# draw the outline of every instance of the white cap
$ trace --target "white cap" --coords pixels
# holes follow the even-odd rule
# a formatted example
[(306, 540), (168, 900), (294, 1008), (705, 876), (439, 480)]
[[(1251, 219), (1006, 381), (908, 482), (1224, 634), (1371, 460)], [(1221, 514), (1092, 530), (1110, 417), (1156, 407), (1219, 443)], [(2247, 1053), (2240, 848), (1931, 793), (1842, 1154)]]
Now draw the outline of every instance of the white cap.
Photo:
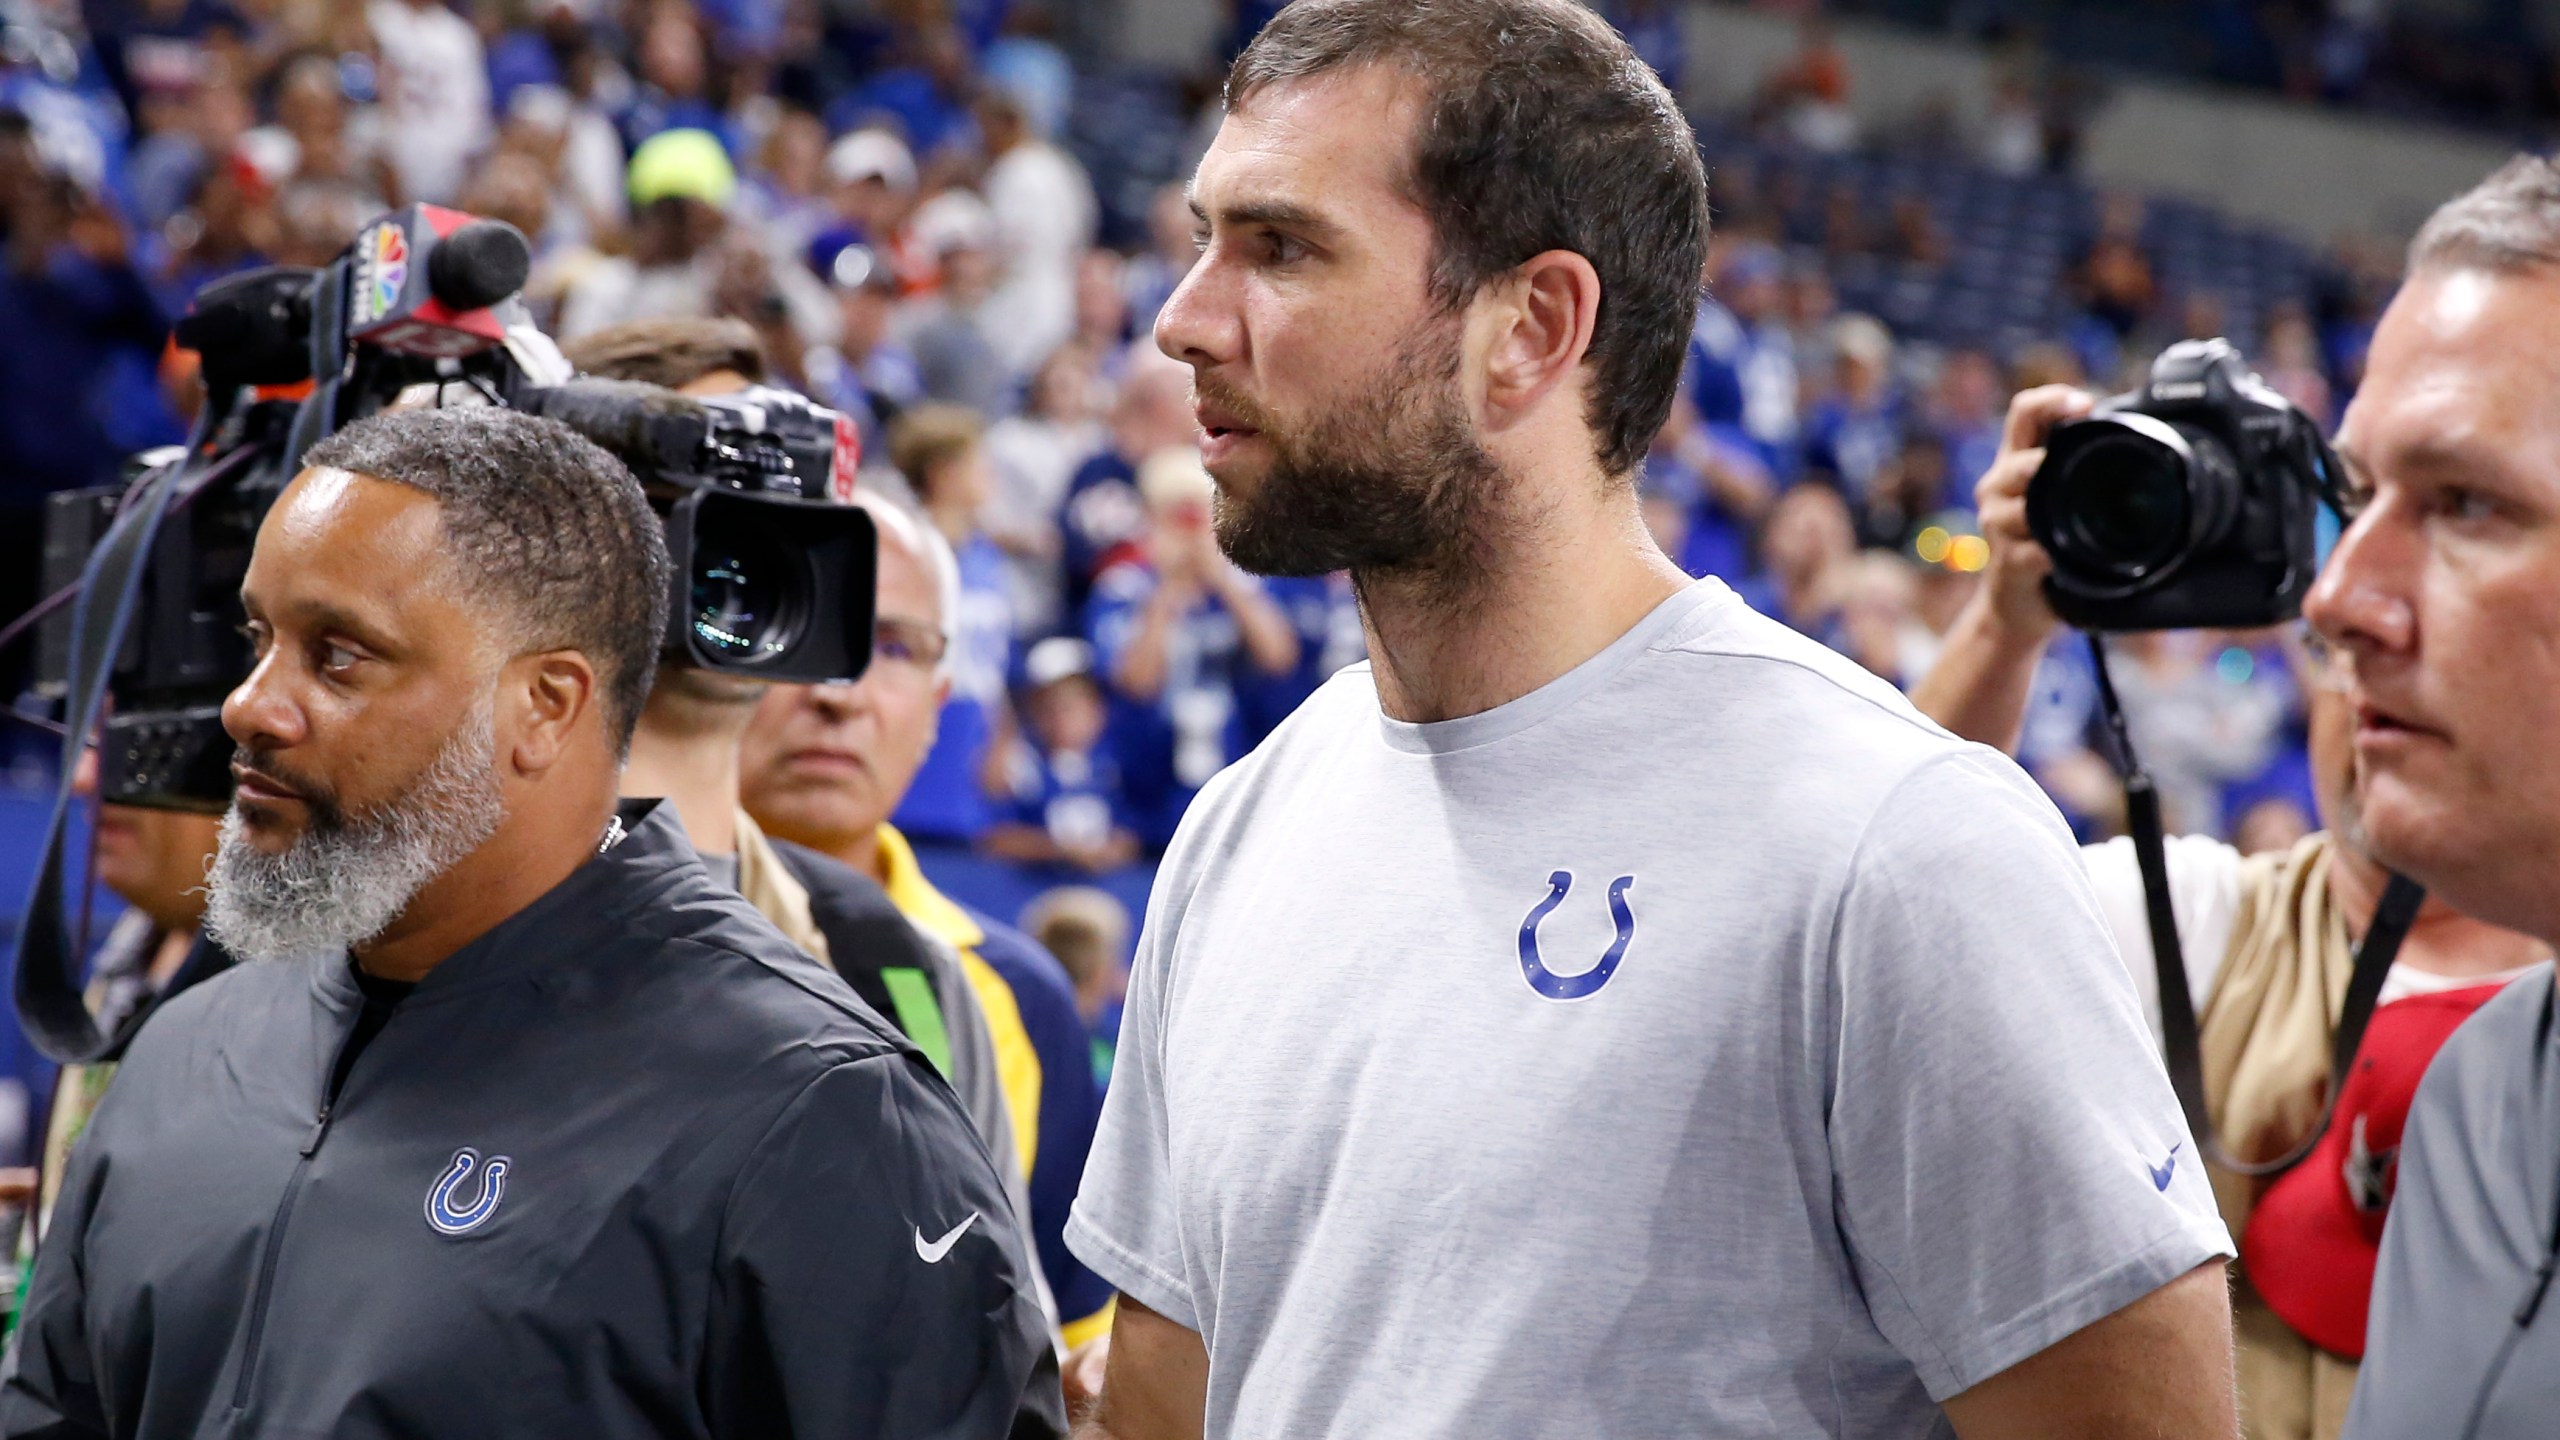
[(1881, 369), (1890, 362), (1893, 350), (1892, 336), (1883, 324), (1871, 316), (1854, 312), (1843, 316), (1834, 324), (1832, 335), (1833, 342), (1841, 353), (1874, 368)]
[(914, 158), (906, 145), (894, 135), (879, 129), (855, 130), (836, 141), (826, 156), (827, 175), (837, 184), (849, 184), (864, 180), (880, 180), (898, 194), (912, 193), (918, 184)]
[(1026, 683), (1034, 689), (1077, 676), (1089, 676), (1095, 672), (1095, 657), (1092, 647), (1079, 637), (1061, 635), (1049, 637), (1033, 645), (1025, 655), (1024, 672)]
[(573, 97), (561, 86), (539, 82), (520, 85), (514, 91), (508, 103), (508, 118), (526, 123), (546, 132), (556, 134), (566, 130), (573, 116), (575, 105)]
[(968, 190), (954, 189), (937, 194), (916, 210), (910, 232), (921, 250), (938, 260), (955, 250), (990, 250), (995, 246), (996, 224), (993, 213), (979, 197)]

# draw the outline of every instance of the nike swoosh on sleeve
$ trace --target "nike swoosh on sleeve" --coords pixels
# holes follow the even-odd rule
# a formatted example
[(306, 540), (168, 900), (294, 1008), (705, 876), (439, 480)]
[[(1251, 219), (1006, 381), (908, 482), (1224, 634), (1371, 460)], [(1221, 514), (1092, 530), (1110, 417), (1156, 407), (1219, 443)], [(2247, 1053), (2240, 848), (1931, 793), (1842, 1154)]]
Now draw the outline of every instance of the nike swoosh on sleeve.
[(959, 1239), (980, 1217), (979, 1212), (973, 1212), (939, 1239), (928, 1243), (919, 1226), (914, 1231), (914, 1242), (916, 1253), (926, 1264), (935, 1264), (944, 1259)]

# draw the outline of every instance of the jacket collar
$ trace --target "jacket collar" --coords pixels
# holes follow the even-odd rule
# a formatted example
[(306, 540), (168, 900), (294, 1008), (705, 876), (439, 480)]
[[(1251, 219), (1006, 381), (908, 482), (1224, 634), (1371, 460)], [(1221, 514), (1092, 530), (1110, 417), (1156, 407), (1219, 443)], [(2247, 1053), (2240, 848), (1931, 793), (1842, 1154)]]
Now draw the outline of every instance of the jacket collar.
[[(719, 898), (723, 893), (702, 867), (671, 806), (658, 799), (620, 801), (616, 811), (624, 838), (584, 863), (544, 895), (445, 958), (420, 981), (409, 1003), (425, 1003), (505, 980), (528, 968), (555, 961), (593, 957), (610, 949), (605, 941), (630, 926), (617, 923), (648, 907), (666, 907), (697, 898)], [(319, 965), (316, 979), (324, 998), (336, 1006), (362, 1003), (348, 958)]]
[(883, 821), (876, 833), (882, 886), (897, 909), (915, 925), (958, 950), (971, 950), (984, 940), (984, 931), (967, 912), (940, 892), (924, 877), (910, 844), (895, 827)]

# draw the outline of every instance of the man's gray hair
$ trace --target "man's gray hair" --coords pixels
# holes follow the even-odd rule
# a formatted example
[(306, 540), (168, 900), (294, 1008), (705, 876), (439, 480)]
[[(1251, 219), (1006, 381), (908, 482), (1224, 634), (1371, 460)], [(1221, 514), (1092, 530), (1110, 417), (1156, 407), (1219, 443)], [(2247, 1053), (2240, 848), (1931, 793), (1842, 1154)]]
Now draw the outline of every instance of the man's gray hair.
[(873, 516), (882, 548), (897, 545), (926, 569), (936, 594), (936, 626), (945, 644), (936, 674), (947, 675), (952, 668), (962, 600), (959, 567), (954, 549), (938, 529), (913, 506), (868, 485), (856, 493), (855, 501)]
[(2409, 268), (2412, 272), (2431, 267), (2471, 267), (2510, 272), (2560, 264), (2560, 166), (2538, 157), (2520, 154), (2472, 189), (2439, 208), (2419, 232), (2410, 249)]

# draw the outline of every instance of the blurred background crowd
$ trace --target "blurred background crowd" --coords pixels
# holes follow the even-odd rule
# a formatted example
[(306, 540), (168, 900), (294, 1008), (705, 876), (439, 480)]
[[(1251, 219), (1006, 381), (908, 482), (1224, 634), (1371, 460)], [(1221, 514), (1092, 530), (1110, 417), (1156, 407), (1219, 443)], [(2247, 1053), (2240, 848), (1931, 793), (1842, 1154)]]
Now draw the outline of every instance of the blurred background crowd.
[[(323, 263), (385, 207), (428, 200), (511, 221), (535, 242), (527, 303), (564, 340), (636, 318), (719, 315), (754, 326), (776, 379), (858, 419), (867, 482), (905, 491), (960, 557), (953, 691), (925, 769), (894, 820), (946, 890), (1008, 916), (1059, 884), (1094, 885), (1133, 909), (1187, 800), (1362, 648), (1348, 582), (1246, 577), (1216, 551), (1182, 366), (1155, 352), (1149, 328), (1193, 254), (1181, 180), (1214, 127), (1218, 54), (1170, 70), (1117, 55), (1106, 0), (0, 0), (0, 615), (34, 601), (39, 505), (51, 490), (110, 482), (131, 452), (178, 439), (198, 400), (193, 359), (166, 336), (198, 286), (253, 265)], [(1846, 0), (1832, 7), (1751, 6), (1786, 47), (1698, 113), (1719, 226), (1683, 394), (1642, 475), (1648, 518), (1674, 558), (1903, 685), (1924, 673), (1985, 560), (1970, 504), (2015, 389), (2057, 381), (2123, 389), (2170, 340), (2228, 334), (2299, 405), (2334, 422), (2398, 265), (2388, 237), (2289, 233), (2200, 202), (2084, 180), (2083, 146), (2121, 76), (2150, 71), (2259, 89), (2310, 106), (2418, 117), (2535, 144), (2560, 113), (2560, 21), (2526, 0)], [(2276, 848), (2312, 824), (2293, 640), (2274, 631), (2131, 637), (2116, 672), (2136, 741), (2163, 786), (2171, 827)], [(2065, 635), (2045, 659), (2020, 756), (2087, 837), (2121, 823), (2085, 648)], [(1853, 102), (1867, 75), (1834, 29), (1881, 19), (1977, 48), (1981, 86), (1879, 128)], [(0, 726), (0, 861), (13, 909), (57, 742)], [(1706, 61), (1676, 0), (1614, 0), (1604, 8), (1680, 93)], [(1097, 927), (1086, 908), (1062, 945), (1105, 1036), (1127, 917)], [(1236, 0), (1212, 22), (1226, 55), (1268, 17), (1268, 0)]]

